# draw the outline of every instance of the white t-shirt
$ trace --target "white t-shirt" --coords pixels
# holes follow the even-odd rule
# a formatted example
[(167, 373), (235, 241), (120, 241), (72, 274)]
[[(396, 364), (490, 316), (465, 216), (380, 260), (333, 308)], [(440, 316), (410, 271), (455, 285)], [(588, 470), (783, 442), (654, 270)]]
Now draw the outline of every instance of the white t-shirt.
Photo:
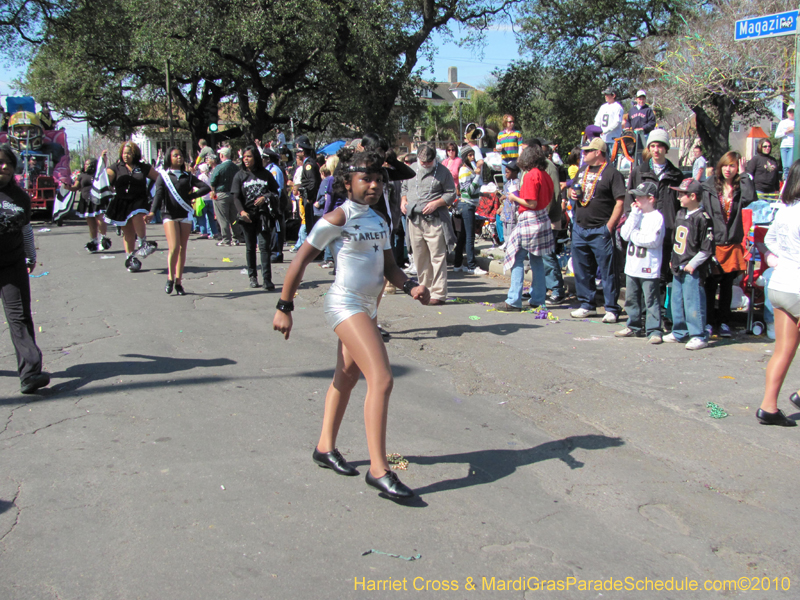
[(765, 238), (765, 243), (769, 250), (779, 257), (778, 264), (769, 282), (769, 290), (796, 294), (800, 294), (800, 201), (796, 201), (793, 205), (784, 206), (778, 210)]
[(706, 160), (703, 156), (699, 156), (693, 163), (692, 170), (692, 175), (694, 179), (701, 182), (705, 181), (706, 177), (706, 170), (707, 164)]
[(793, 148), (793, 138), (794, 134), (793, 130), (787, 133), (788, 128), (794, 126), (794, 119), (785, 119), (780, 121), (777, 127), (775, 135), (776, 138), (782, 138), (781, 144), (780, 148)]
[(635, 278), (650, 279), (659, 279), (662, 260), (662, 252), (665, 229), (663, 218), (658, 209), (644, 214), (636, 207), (632, 207), (631, 211), (620, 232), (623, 239), (629, 242), (625, 267), (625, 274)]
[(622, 122), (624, 110), (621, 104), (615, 102), (610, 104), (606, 103), (601, 106), (596, 116), (594, 125), (602, 128), (602, 139), (607, 143), (612, 143), (614, 139), (620, 137), (622, 132)]

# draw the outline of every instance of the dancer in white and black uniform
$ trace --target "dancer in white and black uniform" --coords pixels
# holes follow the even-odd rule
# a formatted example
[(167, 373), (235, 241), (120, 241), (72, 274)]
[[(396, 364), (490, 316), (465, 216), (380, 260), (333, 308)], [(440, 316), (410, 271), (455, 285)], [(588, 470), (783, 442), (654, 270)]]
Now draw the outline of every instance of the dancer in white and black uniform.
[(74, 185), (68, 188), (71, 191), (79, 191), (79, 202), (75, 213), (78, 217), (85, 218), (90, 232), (90, 240), (84, 247), (90, 252), (96, 252), (100, 250), (108, 250), (112, 245), (111, 240), (106, 236), (107, 226), (104, 217), (109, 203), (107, 199), (96, 201), (91, 194), (94, 177), (97, 167), (97, 160), (87, 159)]
[(148, 224), (154, 217), (156, 212), (161, 210), (164, 229), (168, 244), (168, 278), (165, 288), (166, 294), (171, 294), (174, 286), (177, 296), (185, 295), (182, 279), (186, 258), (188, 241), (192, 226), (192, 204), (193, 200), (210, 192), (210, 187), (198, 178), (186, 171), (184, 158), (180, 149), (173, 147), (168, 150), (157, 181), (154, 202), (145, 220)]
[(390, 229), (387, 222), (370, 207), (382, 200), (386, 176), (382, 157), (374, 153), (358, 153), (348, 162), (341, 162), (336, 171), (334, 187), (347, 193), (348, 201), (319, 220), (289, 268), (272, 326), (288, 339), (292, 326), (293, 299), (306, 268), (328, 244), (333, 243), (338, 265), (335, 280), (325, 298), (325, 318), (340, 339), (334, 378), (327, 392), (321, 436), (312, 456), (315, 463), (342, 475), (355, 476), (359, 472), (346, 462), (336, 448), (336, 438), (353, 389), (362, 372), (367, 382), (367, 393), (364, 412), (370, 467), (365, 481), (391, 498), (406, 499), (414, 496), (414, 492), (400, 481), (388, 465), (386, 454), (386, 430), (388, 407), (393, 381), (389, 359), (376, 322), (377, 300), (385, 278), (425, 305), (430, 301), (430, 293), (426, 287), (407, 277), (395, 263), (389, 239)]
[[(155, 182), (158, 177), (157, 171), (149, 163), (143, 162), (140, 148), (133, 142), (127, 141), (120, 148), (118, 161), (107, 169), (109, 183), (114, 186), (115, 194), (106, 210), (105, 222), (122, 228), (125, 251), (127, 256), (125, 266), (132, 273), (141, 269), (140, 258), (145, 258), (154, 252), (158, 243), (146, 241), (146, 227), (144, 218), (150, 212), (150, 201), (147, 178)], [(103, 157), (107, 157), (107, 152), (103, 151)], [(136, 244), (137, 236), (139, 240), (138, 248)]]

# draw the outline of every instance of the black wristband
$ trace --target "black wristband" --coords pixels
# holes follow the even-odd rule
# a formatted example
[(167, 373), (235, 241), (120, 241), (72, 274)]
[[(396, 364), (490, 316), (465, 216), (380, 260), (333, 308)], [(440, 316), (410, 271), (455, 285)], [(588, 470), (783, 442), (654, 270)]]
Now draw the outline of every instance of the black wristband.
[(403, 289), (404, 293), (410, 295), (412, 289), (420, 285), (418, 281), (410, 278), (405, 281), (403, 285)]
[(278, 310), (287, 314), (294, 310), (294, 305), (293, 301), (286, 301), (279, 299), (276, 306), (277, 310)]

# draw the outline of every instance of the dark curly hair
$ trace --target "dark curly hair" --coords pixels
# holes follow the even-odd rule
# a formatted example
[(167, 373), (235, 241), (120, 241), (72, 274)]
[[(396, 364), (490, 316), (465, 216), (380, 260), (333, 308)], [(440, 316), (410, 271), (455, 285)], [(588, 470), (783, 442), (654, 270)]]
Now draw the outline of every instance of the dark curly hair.
[(535, 168), (542, 170), (545, 170), (547, 165), (545, 152), (541, 146), (532, 145), (525, 148), (520, 155), (517, 161), (517, 165), (524, 171), (530, 171)]
[(333, 192), (346, 196), (347, 192), (344, 185), (350, 182), (352, 174), (351, 168), (366, 168), (368, 173), (380, 173), (384, 175), (384, 184), (385, 182), (385, 171), (383, 167), (384, 159), (377, 152), (360, 152), (352, 155), (349, 160), (340, 155), (340, 161), (334, 173), (333, 188)]

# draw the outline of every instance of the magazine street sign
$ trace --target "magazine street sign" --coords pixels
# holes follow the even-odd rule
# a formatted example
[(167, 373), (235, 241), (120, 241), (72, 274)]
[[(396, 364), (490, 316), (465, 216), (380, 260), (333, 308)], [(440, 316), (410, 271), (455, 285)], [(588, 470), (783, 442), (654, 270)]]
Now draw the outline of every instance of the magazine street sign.
[(797, 32), (798, 14), (798, 10), (781, 13), (761, 16), (737, 21), (735, 27), (735, 40), (738, 41), (796, 34)]
[[(735, 41), (742, 41), (789, 35), (795, 35), (795, 57), (800, 56), (800, 35), (798, 35), (798, 10), (750, 18), (737, 21), (735, 25)], [(793, 141), (793, 162), (800, 158), (800, 120), (799, 111), (795, 110), (795, 121)], [(800, 60), (795, 59), (795, 105), (800, 107)]]

